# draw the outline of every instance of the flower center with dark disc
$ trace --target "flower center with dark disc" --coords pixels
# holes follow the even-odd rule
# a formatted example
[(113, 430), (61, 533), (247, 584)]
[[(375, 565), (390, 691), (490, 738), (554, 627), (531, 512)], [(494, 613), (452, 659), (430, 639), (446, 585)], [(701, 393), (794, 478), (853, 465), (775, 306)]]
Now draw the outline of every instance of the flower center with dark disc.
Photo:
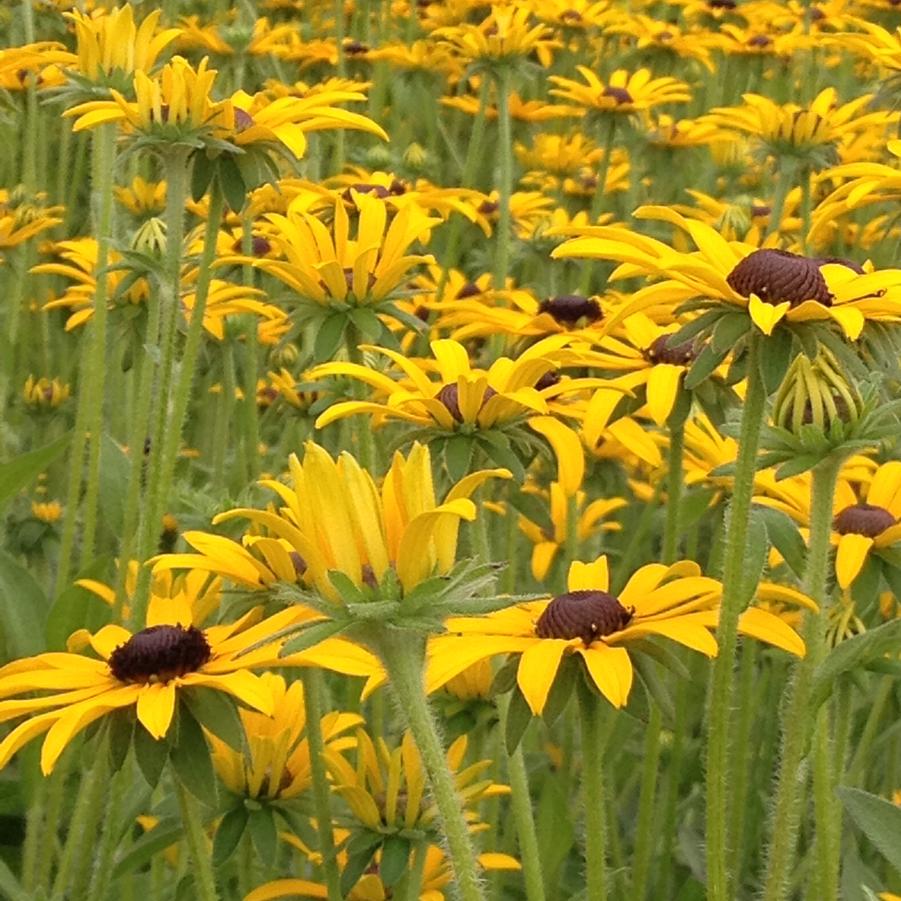
[(770, 249), (762, 249), (753, 252), (736, 265), (727, 278), (728, 285), (739, 294), (747, 298), (753, 294), (768, 303), (775, 305), (788, 301), (793, 308), (808, 300), (813, 300), (825, 306), (831, 306), (832, 298), (820, 269), (821, 261), (794, 254), (786, 251)]
[(542, 375), (534, 385), (535, 390), (541, 391), (554, 386), (558, 384), (561, 380), (559, 373), (554, 370), (550, 370)]
[(466, 282), (459, 290), (456, 295), (456, 299), (464, 299), (477, 296), (483, 293), (481, 288), (476, 284), (472, 282)]
[(559, 324), (572, 325), (583, 319), (589, 322), (596, 322), (603, 317), (600, 305), (594, 298), (578, 295), (560, 295), (543, 301), (539, 307), (539, 312), (551, 315)]
[(580, 638), (586, 646), (599, 637), (609, 635), (622, 629), (631, 621), (634, 611), (625, 608), (615, 596), (601, 590), (578, 590), (559, 595), (552, 599), (539, 618), (535, 626), (536, 635), (541, 638), (571, 639)]
[(631, 104), (634, 102), (632, 97), (628, 90), (622, 87), (608, 85), (603, 89), (602, 96), (612, 98), (617, 105), (624, 104)]
[[(464, 420), (459, 404), (459, 389), (457, 384), (446, 384), (440, 390), (437, 395), (437, 399), (445, 406), (455, 420), (462, 423)], [(487, 385), (483, 394), (480, 411), (489, 399), (497, 394), (496, 390)]]
[(858, 534), (873, 538), (895, 524), (896, 520), (890, 511), (880, 506), (864, 503), (845, 507), (834, 518), (834, 528), (840, 534)]
[(688, 365), (696, 358), (697, 352), (693, 340), (670, 346), (668, 342), (671, 335), (664, 335), (657, 338), (648, 349), (646, 353), (647, 359), (653, 363), (661, 363), (677, 365)]
[(203, 632), (193, 626), (186, 628), (176, 625), (161, 625), (147, 628), (135, 634), (126, 642), (115, 649), (110, 655), (108, 663), (113, 676), (122, 683), (164, 683), (174, 678), (196, 671), (211, 659), (212, 652)]

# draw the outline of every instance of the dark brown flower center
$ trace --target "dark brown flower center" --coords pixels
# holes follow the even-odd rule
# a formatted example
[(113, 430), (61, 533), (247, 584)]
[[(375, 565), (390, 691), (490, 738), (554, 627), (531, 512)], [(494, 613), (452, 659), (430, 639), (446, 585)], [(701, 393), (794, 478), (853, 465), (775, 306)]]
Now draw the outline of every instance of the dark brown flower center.
[(713, 9), (727, 9), (731, 10), (736, 8), (736, 0), (708, 0), (708, 6)]
[(381, 185), (366, 183), (355, 183), (348, 188), (344, 193), (343, 198), (348, 201), (352, 199), (351, 190), (355, 191), (362, 194), (370, 194), (380, 199), (384, 199), (390, 195), (389, 189)]
[(533, 387), (537, 390), (541, 391), (554, 386), (560, 382), (561, 378), (558, 372), (554, 370), (549, 370), (540, 377)]
[(161, 625), (147, 628), (135, 634), (126, 642), (115, 649), (110, 655), (108, 663), (113, 676), (123, 683), (162, 683), (197, 670), (210, 660), (212, 652), (203, 632), (193, 626), (186, 628), (176, 625)]
[(543, 301), (539, 307), (539, 312), (549, 314), (559, 323), (565, 325), (572, 325), (583, 319), (593, 323), (603, 317), (599, 302), (593, 298), (577, 295), (561, 295)]
[(484, 215), (491, 215), (498, 212), (499, 208), (499, 203), (487, 200), (482, 202), (476, 211)]
[(697, 357), (697, 350), (693, 341), (689, 341), (674, 345), (669, 344), (670, 335), (662, 335), (653, 342), (646, 352), (647, 359), (653, 363), (663, 363), (677, 365), (688, 365)]
[(624, 104), (630, 104), (634, 102), (632, 97), (628, 90), (622, 87), (608, 85), (603, 89), (602, 96), (611, 98), (615, 101), (617, 105)]
[(635, 611), (624, 608), (617, 598), (601, 590), (579, 590), (565, 593), (552, 599), (539, 618), (535, 626), (536, 635), (541, 638), (571, 639), (580, 638), (586, 646), (599, 637), (609, 635), (622, 629), (631, 621)]
[(831, 306), (832, 298), (820, 269), (821, 261), (781, 250), (761, 249), (751, 253), (735, 266), (727, 278), (727, 282), (731, 288), (744, 297), (755, 295), (765, 302), (776, 305), (787, 301), (794, 307), (808, 300), (813, 300), (825, 306)]
[(880, 506), (863, 503), (846, 507), (835, 516), (834, 527), (839, 534), (858, 534), (873, 538), (895, 524), (896, 520), (890, 511)]
[[(464, 420), (459, 404), (459, 389), (457, 384), (446, 384), (440, 390), (437, 395), (437, 399), (445, 406), (455, 420), (462, 423)], [(486, 386), (480, 407), (480, 410), (489, 399), (497, 394), (496, 390), (489, 386)]]
[(482, 292), (478, 285), (471, 281), (465, 283), (456, 294), (456, 299), (464, 299), (480, 295)]
[(747, 42), (749, 46), (753, 47), (764, 48), (769, 46), (773, 41), (768, 36), (762, 35), (755, 35)]
[(253, 117), (245, 111), (239, 108), (235, 108), (234, 113), (235, 127), (238, 132), (241, 132), (252, 126), (254, 123)]
[(571, 9), (567, 9), (560, 13), (560, 19), (564, 22), (582, 22), (582, 15), (577, 10)]
[[(271, 251), (272, 246), (269, 240), (261, 236), (253, 235), (250, 250), (252, 255), (256, 257), (263, 257)], [(243, 252), (243, 241), (239, 239), (233, 243), (233, 250), (238, 253)]]

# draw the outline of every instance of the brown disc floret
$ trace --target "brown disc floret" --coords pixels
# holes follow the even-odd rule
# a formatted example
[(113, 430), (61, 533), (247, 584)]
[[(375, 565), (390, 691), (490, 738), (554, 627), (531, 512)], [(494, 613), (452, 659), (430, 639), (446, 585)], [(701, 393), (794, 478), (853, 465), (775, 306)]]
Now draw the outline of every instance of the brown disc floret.
[(559, 595), (552, 599), (539, 618), (536, 624), (536, 635), (541, 638), (571, 639), (580, 638), (587, 647), (596, 639), (614, 633), (624, 628), (632, 619), (634, 611), (626, 608), (611, 594), (598, 590), (576, 590)]
[(126, 642), (115, 649), (110, 655), (108, 663), (113, 676), (121, 682), (130, 683), (163, 683), (197, 670), (210, 660), (212, 652), (203, 631), (193, 626), (185, 628), (179, 625), (159, 625), (146, 628), (136, 633)]

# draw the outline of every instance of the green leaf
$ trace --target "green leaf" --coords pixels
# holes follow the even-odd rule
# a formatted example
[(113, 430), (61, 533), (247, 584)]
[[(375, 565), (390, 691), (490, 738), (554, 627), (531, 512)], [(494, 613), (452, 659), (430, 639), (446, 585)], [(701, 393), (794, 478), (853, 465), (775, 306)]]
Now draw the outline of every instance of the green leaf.
[(558, 894), (556, 888), (563, 866), (570, 854), (575, 843), (575, 832), (572, 800), (566, 790), (564, 780), (557, 778), (543, 778), (536, 806), (536, 830), (539, 837), (539, 853), (542, 873), (548, 890), (547, 898), (568, 897), (567, 892)]
[(66, 451), (71, 440), (71, 433), (67, 433), (41, 448), (20, 455), (10, 460), (0, 463), (0, 511), (21, 490), (31, 483)]
[(835, 680), (844, 673), (864, 666), (871, 660), (878, 658), (896, 648), (901, 636), (901, 619), (894, 619), (866, 632), (852, 637), (842, 642), (831, 651), (815, 672), (812, 694), (813, 703), (816, 708), (828, 698)]
[(508, 753), (512, 754), (518, 746), (526, 730), (532, 719), (532, 711), (517, 684), (511, 692), (507, 714), (505, 734), (504, 738)]
[(363, 592), (346, 574), (339, 570), (330, 570), (328, 574), (331, 583), (346, 604), (365, 603), (368, 599)]
[(515, 655), (510, 658), (497, 672), (494, 676), (490, 690), (490, 695), (493, 697), (498, 695), (505, 694), (513, 689), (516, 684), (516, 680), (519, 661), (519, 656)]
[(675, 725), (675, 708), (672, 696), (665, 682), (661, 679), (657, 669), (657, 665), (650, 657), (638, 654), (633, 657), (634, 665), (647, 693), (649, 701), (657, 704), (661, 711), (666, 722)]
[(162, 819), (156, 826), (148, 831), (130, 846), (124, 855), (114, 867), (113, 878), (118, 878), (143, 867), (150, 862), (153, 857), (181, 839), (183, 832), (183, 828), (179, 817)]
[(344, 312), (335, 312), (323, 320), (316, 331), (313, 349), (314, 362), (319, 363), (329, 361), (333, 358), (344, 337), (344, 334), (348, 319)]
[(101, 527), (112, 539), (120, 538), (124, 516), (124, 509), (131, 469), (131, 461), (119, 444), (108, 435), (104, 435), (101, 443), (100, 456), (100, 508), (103, 512), (100, 522)]
[(248, 823), (248, 827), (252, 842), (260, 861), (274, 861), (277, 855), (278, 837), (273, 810), (267, 806), (250, 812)]
[(176, 776), (185, 788), (200, 801), (214, 808), (217, 802), (216, 781), (208, 746), (201, 727), (184, 702), (178, 704), (178, 743), (171, 748), (170, 757)]
[(214, 162), (203, 152), (194, 154), (194, 158), (191, 182), (191, 193), (192, 199), (196, 202), (200, 201), (206, 192), (215, 173), (215, 167)]
[(803, 473), (817, 465), (822, 459), (821, 455), (813, 454), (803, 454), (795, 457), (779, 466), (775, 474), (777, 481)]
[(794, 521), (782, 511), (767, 507), (757, 507), (757, 514), (765, 525), (770, 542), (779, 552), (785, 561), (798, 577), (803, 577), (806, 560), (806, 545)]
[(673, 347), (692, 340), (701, 334), (706, 333), (715, 326), (718, 321), (726, 315), (720, 309), (708, 311), (692, 319), (679, 329), (669, 340)]
[(279, 654), (280, 657), (302, 652), (341, 632), (347, 624), (337, 619), (316, 623), (305, 629), (296, 637), (285, 643)]
[(684, 388), (690, 391), (709, 377), (722, 362), (729, 350), (716, 351), (710, 343), (701, 350), (684, 379)]
[(525, 481), (525, 467), (513, 449), (508, 437), (502, 433), (495, 430), (488, 430), (479, 434), (478, 439), (485, 450), (486, 454), (495, 466), (509, 469), (515, 481), (520, 484)]
[(340, 886), (342, 896), (346, 897), (368, 867), (378, 846), (378, 842), (353, 853), (349, 853), (341, 875)]
[(194, 718), (210, 732), (218, 737), (230, 747), (239, 752), (243, 750), (244, 730), (237, 709), (236, 703), (228, 694), (206, 687), (194, 686), (181, 690), (180, 696), (187, 705)]
[(350, 313), (348, 317), (353, 323), (363, 339), (368, 343), (372, 343), (376, 341), (380, 338), (382, 331), (382, 323), (372, 308), (361, 306), (353, 309)]
[(901, 807), (881, 798), (858, 789), (847, 787), (839, 787), (836, 791), (851, 818), (893, 868), (901, 872)]
[(732, 350), (742, 337), (746, 335), (753, 326), (749, 316), (744, 312), (723, 314), (713, 329), (710, 343), (715, 353), (725, 353)]
[(0, 551), (0, 628), (5, 639), (7, 652), (10, 657), (21, 658), (41, 653), (45, 648), (43, 639), (49, 604), (41, 587), (35, 578), (9, 554)]
[(767, 394), (771, 394), (776, 391), (782, 382), (792, 358), (794, 341), (792, 331), (783, 327), (777, 327), (771, 335), (761, 340), (761, 352), (759, 356), (759, 369)]
[(102, 557), (93, 561), (77, 573), (71, 584), (54, 600), (48, 614), (45, 632), (48, 650), (64, 650), (69, 636), (79, 628), (86, 628), (93, 632), (111, 621), (112, 612), (110, 607), (94, 593), (74, 583), (80, 579), (91, 579), (102, 582), (109, 570), (112, 558)]
[(388, 887), (394, 886), (406, 872), (411, 849), (410, 840), (397, 835), (387, 836), (383, 844), (379, 869), (379, 873), (382, 883)]
[(561, 662), (542, 711), (542, 718), (548, 727), (551, 728), (564, 711), (571, 698), (579, 676), (579, 665), (572, 655), (566, 655)]
[(444, 443), (444, 462), (448, 475), (453, 482), (459, 481), (470, 472), (475, 443), (474, 438), (470, 436), (456, 435), (447, 439)]
[(154, 739), (143, 725), (137, 722), (133, 734), (133, 743), (136, 761), (146, 781), (151, 788), (155, 787), (158, 783), (169, 755), (170, 747), (165, 739), (159, 740)]
[(231, 156), (221, 156), (219, 159), (217, 175), (219, 186), (230, 209), (239, 214), (243, 209), (246, 199), (247, 192), (243, 177), (240, 171)]
[(132, 743), (133, 734), (135, 727), (135, 717), (132, 709), (120, 709), (113, 712), (106, 717), (108, 732), (108, 750), (110, 762), (110, 768), (113, 773), (118, 772), (123, 765), (129, 749)]
[(227, 863), (238, 846), (248, 821), (248, 812), (244, 805), (241, 803), (226, 813), (220, 822), (213, 841), (213, 866), (220, 867)]

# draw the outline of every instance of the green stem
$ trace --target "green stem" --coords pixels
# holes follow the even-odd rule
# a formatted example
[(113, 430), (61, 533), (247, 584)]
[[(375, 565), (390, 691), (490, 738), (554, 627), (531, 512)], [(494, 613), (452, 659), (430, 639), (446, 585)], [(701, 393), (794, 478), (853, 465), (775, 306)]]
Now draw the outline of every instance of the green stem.
[(382, 627), (375, 637), (379, 654), (388, 672), (399, 710), (406, 718), (420, 754), (439, 813), (461, 901), (483, 901), (485, 896), (480, 882), (478, 866), (461, 802), (448, 766), (437, 723), (428, 702), (423, 681), (424, 641), (420, 635), (404, 630)]
[(653, 851), (657, 842), (659, 824), (654, 823), (655, 798), (661, 747), (660, 743), (662, 720), (661, 711), (657, 704), (652, 702), (650, 706), (649, 720), (646, 729), (637, 821), (631, 897), (635, 901), (643, 901), (647, 892)]
[[(165, 265), (164, 292), (161, 298), (160, 328), (157, 346), (160, 354), (156, 392), (156, 405), (148, 464), (146, 501), (143, 507), (136, 555), (140, 562), (146, 561), (154, 549), (167, 503), (169, 486), (164, 484), (163, 474), (175, 463), (166, 459), (165, 450), (174, 446), (177, 454), (177, 437), (167, 443), (166, 436), (169, 427), (170, 397), (176, 362), (177, 327), (181, 309), (181, 272), (184, 237), (185, 206), (187, 197), (190, 148), (176, 146), (165, 157), (167, 192), (165, 216), (167, 237)], [(140, 628), (144, 624), (150, 584), (150, 569), (143, 566), (140, 571), (132, 609), (133, 623)]]
[(580, 706), (580, 721), (582, 740), (582, 788), (585, 813), (586, 901), (606, 901), (608, 894), (606, 855), (607, 835), (605, 786), (604, 781), (604, 741), (601, 704), (600, 700), (586, 684), (580, 684), (578, 689)]
[(92, 149), (92, 192), (94, 228), (97, 240), (96, 284), (93, 315), (90, 322), (90, 352), (87, 369), (83, 376), (87, 382), (84, 398), (87, 404), (86, 427), (89, 434), (88, 464), (84, 500), (81, 542), (81, 561), (82, 567), (94, 559), (100, 484), (101, 452), (104, 432), (103, 419), (105, 390), (108, 288), (108, 277), (104, 271), (107, 267), (113, 226), (113, 175), (115, 163), (116, 126), (106, 123), (94, 134)]
[[(606, 182), (615, 140), (616, 124), (616, 116), (610, 115), (607, 120), (603, 143), (603, 155), (598, 164), (597, 179), (590, 206), (589, 219), (589, 224), (595, 225), (602, 210), (606, 193)], [(580, 287), (580, 293), (587, 294), (591, 286), (593, 272), (595, 267), (593, 261), (588, 260), (583, 262), (583, 269)]]
[(122, 816), (122, 808), (131, 775), (128, 769), (122, 769), (114, 776), (110, 786), (108, 801), (103, 813), (103, 827), (86, 897), (84, 891), (84, 886), (76, 886), (72, 893), (73, 898), (87, 897), (87, 901), (103, 901), (107, 896), (113, 871), (113, 860), (122, 836), (123, 829)]
[(511, 234), (511, 219), (510, 200), (512, 191), (513, 169), (512, 126), (509, 107), (510, 71), (507, 66), (502, 66), (497, 74), (498, 142), (499, 197), (499, 215), (496, 233), (496, 252), (494, 274), (494, 286), (497, 291), (505, 288), (509, 265)]
[(96, 753), (93, 766), (84, 776), (79, 788), (59, 866), (54, 882), (51, 897), (55, 901), (77, 896), (71, 895), (68, 890), (72, 881), (80, 881), (79, 875), (92, 858), (90, 849), (97, 826), (103, 813), (103, 798), (107, 783), (106, 775), (108, 759), (106, 737), (95, 744)]
[(50, 849), (41, 846), (41, 840), (46, 834), (45, 824), (47, 823), (47, 800), (49, 792), (49, 779), (41, 779), (37, 782), (34, 795), (28, 806), (26, 817), (26, 828), (22, 851), (21, 880), (23, 888), (29, 892), (34, 892), (38, 878), (38, 868), (39, 854), (48, 854)]
[(321, 700), (321, 675), (315, 668), (303, 668), (301, 672), (303, 681), (306, 716), (305, 728), (309, 747), (310, 762), (316, 818), (322, 864), (325, 875), (329, 901), (338, 901), (342, 898), (339, 873), (333, 835), (333, 826), (330, 799), (330, 790), (323, 758), (324, 744), (321, 728), (322, 707)]
[(780, 165), (773, 197), (773, 201), (769, 218), (768, 234), (778, 234), (781, 228), (783, 210), (793, 173), (786, 168), (783, 161)]
[(212, 864), (212, 858), (207, 845), (207, 840), (198, 804), (176, 776), (175, 787), (187, 846), (192, 865), (195, 896), (199, 901), (219, 901)]
[[(780, 901), (788, 896), (789, 883), (795, 863), (796, 845), (804, 799), (807, 768), (804, 761), (807, 741), (814, 723), (814, 713), (811, 709), (811, 688), (813, 672), (823, 658), (825, 650), (824, 617), (830, 568), (831, 536), (835, 487), (841, 459), (829, 458), (819, 464), (813, 472), (809, 544), (803, 584), (805, 592), (821, 606), (818, 614), (808, 613), (805, 626), (806, 656), (796, 665), (794, 676), (783, 704), (782, 733), (782, 749), (775, 801), (772, 814), (763, 898), (767, 901)], [(818, 852), (822, 850), (822, 841), (817, 841)]]
[(684, 423), (670, 428), (670, 440), (668, 452), (667, 483), (667, 498), (663, 545), (662, 550), (662, 561), (667, 564), (675, 562), (678, 556), (680, 535), (679, 528), (679, 519), (683, 481)]
[(729, 737), (733, 690), (733, 673), (736, 654), (738, 621), (747, 593), (745, 559), (757, 454), (767, 395), (760, 371), (761, 336), (753, 334), (749, 337), (747, 385), (732, 497), (729, 510), (723, 577), (723, 595), (717, 637), (719, 652), (714, 662), (709, 688), (706, 712), (707, 730), (707, 757), (706, 766), (707, 786), (706, 811), (707, 890), (710, 901), (725, 901), (729, 900), (728, 802), (730, 787)]
[(809, 236), (811, 225), (812, 208), (811, 185), (811, 171), (809, 166), (802, 166), (800, 174), (801, 196), (801, 207), (802, 227), (800, 239), (802, 255), (809, 253)]
[[(504, 748), (511, 791), (511, 802), (519, 847), (519, 855), (523, 869), (525, 884), (526, 901), (544, 901), (545, 897), (538, 840), (534, 819), (529, 781), (521, 742), (512, 753), (507, 752), (505, 742), (500, 742)], [(507, 712), (509, 705), (509, 694), (499, 698), (498, 706), (500, 735), (506, 735)]]
[[(363, 426), (356, 429), (355, 434), (359, 443), (359, 462), (364, 469), (373, 472), (376, 464), (376, 454), (375, 443), (371, 425), (366, 421)], [(365, 365), (363, 353), (360, 347), (362, 340), (361, 333), (354, 323), (348, 321), (345, 334), (346, 349), (349, 361), (358, 365)], [(363, 383), (356, 383), (354, 393), (360, 398), (364, 398), (367, 390)]]

